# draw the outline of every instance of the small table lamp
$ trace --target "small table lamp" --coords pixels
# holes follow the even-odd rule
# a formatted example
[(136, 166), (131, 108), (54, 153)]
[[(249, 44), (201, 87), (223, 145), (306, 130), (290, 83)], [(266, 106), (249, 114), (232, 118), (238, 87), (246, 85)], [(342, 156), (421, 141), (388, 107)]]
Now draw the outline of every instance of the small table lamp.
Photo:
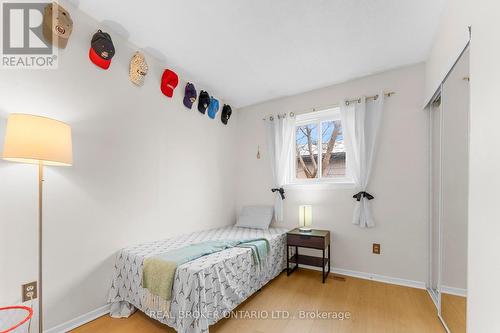
[(42, 252), (43, 248), (42, 237), (43, 226), (42, 224), (43, 184), (43, 165), (62, 166), (72, 166), (72, 150), (71, 127), (63, 122), (44, 117), (25, 114), (12, 114), (8, 117), (3, 154), (3, 159), (15, 162), (38, 164), (39, 173), (38, 182), (38, 200), (39, 214), (38, 227), (39, 231), (38, 238), (38, 294), (39, 332), (43, 332), (42, 271)]
[(312, 206), (310, 205), (303, 205), (299, 206), (299, 230), (302, 232), (309, 232), (312, 230), (310, 226), (312, 225)]

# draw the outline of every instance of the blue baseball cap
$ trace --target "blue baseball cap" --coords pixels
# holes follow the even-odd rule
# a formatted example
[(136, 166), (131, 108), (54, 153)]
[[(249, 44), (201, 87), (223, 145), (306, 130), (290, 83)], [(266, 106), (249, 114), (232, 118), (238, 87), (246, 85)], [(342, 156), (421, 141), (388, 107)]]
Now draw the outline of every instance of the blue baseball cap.
[(211, 96), (210, 99), (210, 103), (208, 109), (208, 116), (212, 119), (214, 119), (219, 109), (219, 101)]

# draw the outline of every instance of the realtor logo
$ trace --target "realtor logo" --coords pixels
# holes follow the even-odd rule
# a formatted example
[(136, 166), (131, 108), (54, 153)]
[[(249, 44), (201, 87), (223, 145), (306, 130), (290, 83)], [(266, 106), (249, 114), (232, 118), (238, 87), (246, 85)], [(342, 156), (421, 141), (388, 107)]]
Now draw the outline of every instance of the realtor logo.
[(43, 37), (43, 16), (45, 8), (50, 2), (36, 2), (2, 1), (2, 51), (1, 68), (8, 68), (41, 69), (53, 69), (57, 68), (57, 49), (48, 41)]

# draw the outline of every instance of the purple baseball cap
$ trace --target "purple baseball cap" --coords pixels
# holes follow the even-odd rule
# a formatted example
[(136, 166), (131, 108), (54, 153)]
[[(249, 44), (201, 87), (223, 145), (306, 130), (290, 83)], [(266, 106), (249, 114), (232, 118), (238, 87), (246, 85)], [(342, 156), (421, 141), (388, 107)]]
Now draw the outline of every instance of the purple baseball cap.
[(183, 104), (189, 109), (191, 109), (197, 97), (197, 93), (194, 85), (193, 84), (188, 82), (186, 85), (185, 90), (185, 95), (183, 100)]

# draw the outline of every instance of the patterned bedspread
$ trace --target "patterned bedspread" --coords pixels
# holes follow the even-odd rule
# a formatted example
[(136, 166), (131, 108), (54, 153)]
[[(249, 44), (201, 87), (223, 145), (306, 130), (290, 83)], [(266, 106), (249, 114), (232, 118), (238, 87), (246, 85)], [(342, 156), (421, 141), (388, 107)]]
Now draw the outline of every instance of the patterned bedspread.
[[(180, 333), (191, 333), (208, 332), (209, 326), (221, 319), (251, 295), (279, 274), (286, 267), (286, 229), (276, 228), (261, 230), (230, 226), (193, 233), (170, 239), (143, 244), (123, 249), (117, 255), (108, 301), (112, 303), (111, 315), (115, 317), (125, 317), (133, 313), (135, 307), (149, 316), (175, 329)], [(146, 290), (141, 287), (143, 261), (146, 257), (191, 244), (211, 240), (248, 239), (265, 238), (269, 240), (270, 250), (267, 260), (260, 266), (253, 263), (252, 254), (250, 248), (232, 248), (205, 256), (179, 266), (175, 275), (172, 297), (169, 310), (145, 300)]]

